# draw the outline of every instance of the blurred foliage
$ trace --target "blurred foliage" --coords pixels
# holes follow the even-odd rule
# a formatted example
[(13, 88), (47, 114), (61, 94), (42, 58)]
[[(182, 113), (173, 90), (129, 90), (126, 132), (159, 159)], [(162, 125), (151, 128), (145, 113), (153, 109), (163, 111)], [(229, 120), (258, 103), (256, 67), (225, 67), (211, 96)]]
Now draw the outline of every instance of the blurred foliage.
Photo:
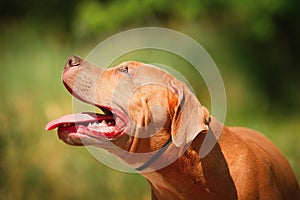
[[(72, 111), (71, 98), (62, 85), (60, 78), (62, 68), (68, 56), (74, 54), (84, 57), (100, 42), (113, 34), (132, 28), (143, 26), (159, 26), (177, 30), (189, 35), (203, 45), (215, 61), (224, 79), (228, 101), (227, 124), (245, 126), (259, 130), (270, 138), (282, 151), (290, 162), (300, 181), (300, 134), (299, 121), (300, 83), (298, 58), (300, 54), (300, 27), (298, 16), (300, 9), (300, 0), (269, 0), (253, 1), (247, 0), (239, 1), (235, 0), (171, 1), (138, 0), (88, 1), (77, 0), (65, 2), (59, 1), (32, 0), (24, 1), (11, 0), (0, 2), (0, 55), (1, 62), (0, 85), (1, 96), (0, 101), (1, 110), (0, 115), (0, 176), (0, 199), (149, 199), (149, 187), (144, 179), (137, 175), (123, 174), (100, 164), (87, 153), (84, 148), (71, 147), (59, 142), (54, 133), (46, 134), (43, 128), (48, 121)], [(147, 60), (147, 55), (162, 60), (167, 64), (176, 68), (181, 65), (188, 66), (184, 61), (177, 61), (173, 57), (162, 52), (147, 52), (143, 55), (132, 53), (121, 58), (126, 59)], [(185, 74), (194, 86), (198, 85), (196, 91), (203, 105), (209, 104), (209, 97), (200, 81), (193, 76), (193, 72), (187, 70)]]

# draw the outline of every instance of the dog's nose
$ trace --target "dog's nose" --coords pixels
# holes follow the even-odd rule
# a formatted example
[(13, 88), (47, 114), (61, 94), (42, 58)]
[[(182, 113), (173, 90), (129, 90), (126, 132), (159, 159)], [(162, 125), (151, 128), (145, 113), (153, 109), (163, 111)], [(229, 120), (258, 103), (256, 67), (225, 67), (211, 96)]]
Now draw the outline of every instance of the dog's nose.
[(70, 56), (67, 61), (66, 66), (65, 64), (65, 69), (78, 66), (82, 64), (83, 60), (83, 59), (77, 56)]

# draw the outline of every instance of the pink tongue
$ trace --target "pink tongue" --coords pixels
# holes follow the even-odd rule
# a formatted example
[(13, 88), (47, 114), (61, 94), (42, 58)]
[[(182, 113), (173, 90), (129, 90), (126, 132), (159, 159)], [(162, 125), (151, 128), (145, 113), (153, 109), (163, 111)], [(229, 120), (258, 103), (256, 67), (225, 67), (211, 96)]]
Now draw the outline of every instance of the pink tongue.
[(77, 123), (92, 122), (97, 121), (102, 122), (100, 121), (105, 120), (109, 119), (112, 120), (114, 119), (113, 116), (108, 115), (104, 115), (93, 113), (86, 112), (82, 113), (79, 113), (66, 115), (52, 121), (47, 124), (45, 128), (47, 131), (50, 130), (54, 129), (65, 124), (72, 123)]

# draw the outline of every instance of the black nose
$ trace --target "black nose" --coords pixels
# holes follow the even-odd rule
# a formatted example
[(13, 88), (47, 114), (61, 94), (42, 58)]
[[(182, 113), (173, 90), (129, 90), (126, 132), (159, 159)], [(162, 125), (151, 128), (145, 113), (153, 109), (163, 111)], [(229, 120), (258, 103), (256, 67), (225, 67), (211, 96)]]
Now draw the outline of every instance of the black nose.
[(66, 64), (65, 65), (65, 69), (68, 68), (75, 67), (81, 65), (83, 61), (83, 59), (77, 56), (70, 56), (68, 59)]

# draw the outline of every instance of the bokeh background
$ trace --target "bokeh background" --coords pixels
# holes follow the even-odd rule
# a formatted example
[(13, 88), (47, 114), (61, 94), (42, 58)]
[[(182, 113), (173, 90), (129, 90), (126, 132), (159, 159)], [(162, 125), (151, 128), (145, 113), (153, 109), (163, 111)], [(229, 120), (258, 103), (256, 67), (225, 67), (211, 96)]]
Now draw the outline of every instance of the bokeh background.
[[(85, 57), (99, 43), (111, 35), (133, 28), (147, 26), (156, 26), (174, 29), (188, 35), (198, 41), (207, 51), (215, 61), (224, 79), (228, 100), (226, 124), (244, 126), (261, 131), (277, 145), (290, 162), (300, 181), (300, 77), (299, 57), (300, 53), (300, 25), (299, 20), (300, 0), (210, 0), (196, 1), (147, 0), (109, 1), (84, 0), (64, 1), (31, 0), (25, 1), (11, 0), (0, 2), (0, 109), (0, 199), (10, 200), (21, 199), (70, 199), (74, 200), (79, 199), (150, 199), (149, 187), (145, 179), (136, 174), (127, 174), (113, 170), (101, 164), (82, 147), (70, 147), (58, 140), (55, 131), (46, 133), (44, 129), (46, 123), (62, 115), (72, 112), (72, 98), (64, 88), (61, 82), (61, 72), (68, 56), (73, 54)], [(200, 90), (206, 87), (200, 84), (192, 76), (188, 76), (202, 104), (209, 103), (209, 96)], [(188, 70), (184, 63), (176, 62), (169, 56), (155, 52), (157, 57), (161, 56), (169, 66), (181, 64), (182, 69)], [(133, 57), (141, 61), (147, 60), (147, 52), (142, 56)]]

